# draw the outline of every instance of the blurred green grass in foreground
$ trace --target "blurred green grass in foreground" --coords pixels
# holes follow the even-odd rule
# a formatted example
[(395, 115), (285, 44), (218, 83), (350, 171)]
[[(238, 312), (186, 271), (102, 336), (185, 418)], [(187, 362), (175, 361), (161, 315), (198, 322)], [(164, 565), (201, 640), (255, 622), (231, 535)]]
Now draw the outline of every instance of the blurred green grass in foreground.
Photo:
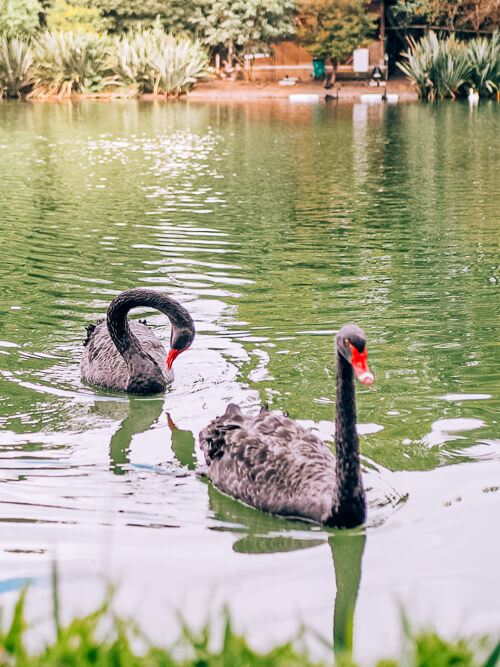
[[(316, 662), (309, 658), (305, 649), (298, 648), (305, 631), (296, 639), (261, 655), (249, 647), (244, 637), (238, 636), (232, 629), (229, 617), (226, 612), (222, 643), (208, 622), (200, 632), (194, 632), (183, 622), (181, 636), (170, 649), (151, 646), (133, 620), (126, 620), (114, 614), (111, 608), (112, 593), (99, 608), (89, 615), (72, 620), (66, 627), (60, 623), (57, 571), (53, 572), (53, 614), (56, 632), (54, 641), (37, 654), (28, 653), (23, 635), (28, 628), (24, 612), (27, 588), (20, 593), (9, 626), (0, 628), (0, 666), (33, 667), (55, 666), (104, 667), (318, 667), (335, 662), (336, 667), (360, 667), (352, 658), (349, 651), (335, 655), (332, 646), (332, 661)], [(380, 660), (375, 667), (493, 667), (500, 664), (500, 641), (491, 638), (444, 640), (433, 632), (421, 632), (414, 635), (403, 615), (403, 623), (405, 639), (398, 658)], [(143, 650), (138, 652), (133, 648), (134, 638), (141, 640)]]

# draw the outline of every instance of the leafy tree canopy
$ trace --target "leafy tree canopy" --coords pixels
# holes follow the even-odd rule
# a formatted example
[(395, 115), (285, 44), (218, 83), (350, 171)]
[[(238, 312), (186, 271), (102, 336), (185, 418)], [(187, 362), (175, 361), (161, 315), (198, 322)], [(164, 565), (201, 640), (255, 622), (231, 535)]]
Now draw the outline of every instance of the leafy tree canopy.
[(429, 23), (437, 27), (447, 28), (452, 31), (459, 30), (464, 30), (477, 32), (482, 31), (492, 32), (500, 27), (500, 0), (398, 0), (389, 9), (396, 21), (403, 27), (416, 24)]
[[(112, 32), (128, 31), (140, 25), (144, 27), (151, 26), (157, 18), (166, 32), (180, 33), (187, 32), (194, 34), (206, 46), (213, 52), (218, 52), (232, 60), (248, 53), (267, 50), (272, 42), (294, 35), (293, 21), (297, 5), (295, 0), (87, 0), (88, 4), (98, 10), (107, 23), (108, 29)], [(66, 2), (74, 2), (79, 0), (64, 0)]]
[(139, 26), (144, 27), (150, 27), (158, 19), (166, 32), (172, 32), (177, 33), (189, 30), (189, 19), (194, 13), (197, 0), (88, 0), (88, 5), (98, 10), (102, 17), (106, 20), (109, 31), (118, 33), (135, 29)]
[(247, 54), (259, 52), (268, 52), (271, 43), (290, 36), (294, 34), (293, 20), (296, 10), (296, 0), (197, 0), (196, 11), (191, 21), (201, 41), (213, 51), (227, 56), (229, 60), (242, 58)]
[(366, 45), (374, 35), (377, 15), (366, 11), (366, 0), (313, 0), (308, 3), (298, 30), (299, 40), (312, 55), (330, 60), (335, 66), (350, 55), (354, 49)]
[(39, 18), (43, 11), (43, 8), (38, 0), (0, 0), (0, 34), (15, 35), (21, 33), (30, 33), (36, 30), (39, 26), (40, 21)]
[(89, 7), (85, 0), (82, 3), (77, 0), (56, 0), (54, 5), (48, 9), (45, 19), (48, 28), (53, 29), (66, 31), (75, 30), (98, 33), (103, 32), (107, 29), (107, 24), (96, 7)]

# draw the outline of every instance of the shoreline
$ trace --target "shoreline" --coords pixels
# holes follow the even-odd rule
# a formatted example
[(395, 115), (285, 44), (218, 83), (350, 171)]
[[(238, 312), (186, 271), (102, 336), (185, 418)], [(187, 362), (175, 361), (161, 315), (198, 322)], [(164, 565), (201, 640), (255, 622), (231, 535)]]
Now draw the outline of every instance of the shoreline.
[[(385, 85), (372, 86), (367, 82), (338, 80), (333, 90), (325, 90), (323, 81), (316, 81), (298, 82), (294, 85), (281, 85), (277, 82), (258, 81), (254, 82), (222, 80), (211, 80), (197, 83), (196, 87), (183, 98), (189, 101), (197, 101), (244, 102), (265, 100), (288, 99), (290, 95), (317, 95), (320, 100), (325, 98), (327, 94), (340, 102), (344, 101), (351, 102), (360, 100), (362, 95), (371, 94), (383, 94)], [(387, 94), (398, 94), (398, 102), (417, 101), (418, 96), (409, 80), (404, 78), (395, 78), (388, 81), (386, 90)]]
[[(111, 102), (117, 100), (125, 100), (167, 102), (176, 102), (181, 101), (200, 102), (242, 103), (279, 100), (288, 100), (290, 95), (317, 95), (318, 101), (326, 99), (327, 95), (335, 101), (352, 103), (361, 100), (362, 95), (373, 94), (383, 94), (385, 90), (388, 95), (398, 95), (397, 102), (413, 102), (418, 100), (418, 96), (409, 80), (404, 78), (389, 79), (386, 85), (372, 86), (366, 81), (338, 81), (333, 89), (325, 90), (323, 81), (299, 81), (292, 85), (281, 85), (277, 82), (259, 81), (239, 81), (212, 79), (198, 82), (193, 90), (178, 97), (161, 95), (145, 94), (138, 97), (123, 95), (116, 91), (106, 91), (98, 93), (80, 94), (73, 94), (67, 97), (52, 96), (25, 98), (24, 101), (46, 103), (84, 101)], [(301, 100), (308, 103), (316, 101), (312, 98)]]

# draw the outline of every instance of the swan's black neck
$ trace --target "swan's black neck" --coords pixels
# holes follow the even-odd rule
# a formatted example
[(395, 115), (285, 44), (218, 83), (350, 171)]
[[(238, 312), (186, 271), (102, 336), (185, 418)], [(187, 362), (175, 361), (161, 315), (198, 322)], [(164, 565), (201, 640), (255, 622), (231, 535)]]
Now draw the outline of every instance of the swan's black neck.
[(151, 393), (164, 391), (166, 384), (165, 378), (162, 370), (146, 351), (142, 349), (140, 342), (130, 329), (127, 316), (130, 309), (140, 306), (151, 307), (161, 311), (168, 316), (172, 324), (171, 347), (178, 349), (183, 349), (189, 345), (194, 335), (194, 324), (187, 310), (173, 299), (153, 290), (138, 288), (121, 293), (110, 304), (107, 315), (107, 327), (110, 335), (115, 345), (127, 364), (130, 378), (128, 390), (137, 393)]
[(337, 351), (336, 406), (335, 433), (336, 465), (336, 496), (332, 513), (328, 523), (334, 526), (347, 528), (357, 526), (364, 522), (366, 514), (365, 496), (362, 482), (360, 466), (359, 440), (356, 429), (356, 410), (354, 373), (351, 364)]

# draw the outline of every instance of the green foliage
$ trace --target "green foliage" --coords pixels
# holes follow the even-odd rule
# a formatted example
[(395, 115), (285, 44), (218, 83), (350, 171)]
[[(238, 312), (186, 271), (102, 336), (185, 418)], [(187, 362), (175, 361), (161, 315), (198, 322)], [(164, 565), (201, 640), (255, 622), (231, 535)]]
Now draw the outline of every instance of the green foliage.
[(213, 51), (227, 57), (231, 64), (234, 57), (241, 62), (245, 55), (254, 54), (258, 52), (269, 52), (270, 44), (294, 34), (293, 20), (296, 10), (296, 0), (197, 0), (196, 10), (189, 22), (195, 27), (201, 41)]
[[(0, 660), (2, 665), (15, 665), (19, 667), (52, 667), (59, 664), (68, 667), (89, 667), (97, 665), (104, 667), (324, 667), (326, 663), (313, 662), (303, 651), (299, 651), (291, 641), (264, 654), (254, 651), (243, 637), (236, 634), (226, 612), (222, 642), (219, 649), (214, 649), (214, 635), (210, 622), (195, 633), (183, 622), (181, 637), (170, 650), (149, 645), (132, 621), (126, 621), (112, 613), (112, 592), (98, 609), (86, 616), (74, 618), (67, 626), (60, 624), (57, 573), (54, 569), (53, 578), (54, 619), (56, 632), (55, 640), (37, 655), (28, 654), (24, 638), (27, 627), (25, 615), (26, 588), (22, 591), (16, 604), (9, 627), (5, 630), (0, 626)], [(487, 639), (473, 643), (464, 639), (446, 641), (433, 632), (414, 634), (407, 632), (407, 648), (399, 660), (379, 660), (376, 667), (397, 667), (403, 665), (410, 667), (497, 667), (500, 656), (499, 642), (485, 659), (485, 646), (490, 643)], [(347, 653), (335, 656), (335, 667), (357, 667), (351, 656)], [(131, 646), (131, 638), (140, 639), (142, 650), (139, 655)]]
[(151, 27), (157, 18), (160, 22), (165, 32), (179, 33), (189, 30), (190, 26), (189, 18), (195, 13), (196, 0), (136, 0), (128, 0), (124, 2), (120, 0), (89, 0), (90, 6), (98, 10), (105, 21), (109, 31), (113, 33), (129, 32), (142, 27)]
[(151, 58), (152, 65), (158, 76), (157, 83), (153, 91), (156, 94), (160, 93), (177, 96), (188, 91), (198, 79), (206, 76), (208, 65), (208, 56), (198, 40), (194, 41), (187, 37), (176, 37), (172, 35), (167, 35), (161, 41), (160, 48), (153, 52)]
[[(131, 648), (130, 635), (139, 635), (132, 622), (127, 622), (111, 613), (111, 596), (94, 612), (84, 617), (75, 618), (67, 627), (56, 623), (57, 639), (37, 656), (28, 655), (24, 641), (24, 634), (27, 626), (24, 613), (26, 589), (21, 594), (15, 608), (10, 627), (4, 632), (0, 627), (0, 648), (1, 664), (14, 664), (18, 667), (52, 667), (56, 665), (87, 667), (98, 665), (106, 667), (225, 667), (320, 667), (319, 663), (313, 662), (290, 643), (278, 647), (265, 654), (257, 653), (250, 648), (244, 638), (234, 633), (227, 614), (221, 650), (211, 648), (213, 634), (208, 623), (196, 634), (184, 624), (181, 638), (171, 651), (146, 645), (146, 651), (139, 655)], [(58, 599), (57, 591), (54, 587), (54, 600)], [(108, 628), (106, 633), (103, 628)]]
[(398, 67), (412, 80), (421, 98), (431, 100), (462, 95), (466, 95), (470, 88), (476, 89), (480, 96), (488, 96), (500, 89), (500, 34), (497, 30), (490, 38), (476, 38), (466, 43), (459, 42), (453, 37), (440, 39), (432, 31), (419, 41), (409, 38), (410, 50), (404, 55), (406, 62), (398, 63)]
[(79, 31), (100, 33), (105, 31), (107, 26), (99, 11), (96, 7), (90, 7), (85, 3), (68, 0), (56, 0), (55, 4), (51, 6), (46, 15), (46, 22), (49, 29), (69, 31)]
[(306, 655), (296, 651), (291, 641), (275, 648), (265, 654), (260, 654), (251, 649), (244, 638), (234, 633), (229, 617), (226, 612), (222, 645), (219, 652), (210, 647), (213, 643), (213, 633), (208, 622), (199, 633), (194, 633), (184, 623), (182, 637), (180, 643), (184, 653), (190, 660), (179, 664), (197, 666), (230, 667), (319, 667), (325, 663), (312, 662)]
[(471, 68), (470, 81), (474, 89), (477, 90), (480, 96), (488, 96), (496, 91), (500, 90), (500, 34), (498, 30), (490, 38), (482, 37), (471, 40), (468, 44), (468, 55)]
[(179, 95), (190, 89), (197, 79), (207, 76), (208, 57), (198, 40), (193, 40), (186, 36), (165, 35), (157, 24), (152, 30), (140, 29), (131, 34), (116, 39), (111, 58), (111, 69), (116, 82), (138, 93), (148, 93), (172, 95)]
[(62, 96), (68, 96), (74, 93), (96, 92), (102, 89), (108, 69), (109, 51), (107, 39), (91, 33), (78, 32), (46, 31), (39, 36), (34, 42), (33, 49), (35, 64), (33, 89), (30, 95), (40, 97), (52, 95)]
[(39, 26), (39, 16), (43, 11), (42, 6), (38, 0), (0, 0), (0, 34), (16, 36), (22, 33), (33, 33)]
[(454, 98), (462, 92), (471, 74), (471, 66), (466, 46), (452, 37), (440, 40), (434, 32), (430, 32), (419, 41), (409, 38), (410, 50), (404, 56), (408, 61), (404, 63), (398, 63), (398, 67), (413, 81), (419, 95), (423, 99), (431, 100), (449, 97)]
[(394, 4), (389, 6), (387, 9), (391, 14), (396, 23), (402, 27), (406, 27), (413, 24), (423, 23), (421, 22), (426, 19), (427, 0), (397, 0)]
[(4, 94), (8, 97), (19, 97), (28, 89), (32, 82), (32, 76), (31, 71), (33, 58), (30, 47), (27, 41), (15, 38), (4, 37), (0, 39), (0, 99)]
[(453, 643), (447, 642), (434, 633), (425, 633), (415, 637), (414, 642), (414, 659), (413, 663), (415, 667), (426, 667), (431, 664), (434, 667), (473, 667), (475, 663), (473, 651), (463, 638)]
[(451, 30), (472, 30), (477, 32), (483, 30), (491, 32), (500, 27), (500, 8), (498, 2), (490, 0), (398, 0), (387, 8), (396, 22), (401, 26), (405, 26), (426, 23)]
[(366, 0), (313, 0), (308, 4), (304, 20), (297, 33), (299, 40), (313, 56), (320, 57), (331, 60), (334, 66), (352, 54), (353, 50), (366, 44), (374, 34), (377, 16), (366, 11)]
[(271, 42), (294, 35), (293, 19), (296, 11), (296, 0), (203, 0), (171, 0), (167, 2), (160, 0), (129, 0), (125, 2), (118, 0), (88, 0), (100, 13), (111, 32), (132, 32), (140, 28), (150, 27), (157, 19), (165, 32), (177, 33), (189, 33), (198, 38), (203, 45), (209, 48), (212, 53), (217, 52), (240, 60), (247, 54), (268, 50)]

